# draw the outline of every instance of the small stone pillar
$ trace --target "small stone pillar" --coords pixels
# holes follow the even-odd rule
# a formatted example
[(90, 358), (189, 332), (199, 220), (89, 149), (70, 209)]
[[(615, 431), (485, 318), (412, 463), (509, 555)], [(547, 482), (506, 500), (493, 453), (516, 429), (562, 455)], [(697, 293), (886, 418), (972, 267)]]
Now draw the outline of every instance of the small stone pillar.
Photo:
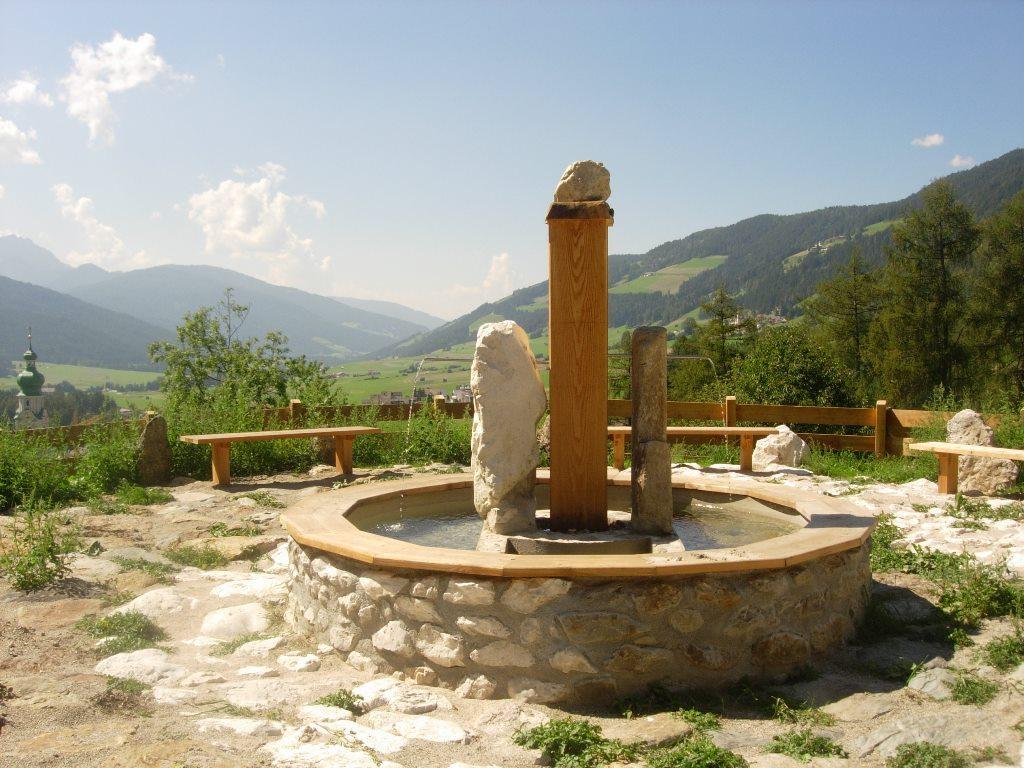
[(631, 366), (632, 417), (632, 465), (631, 470), (632, 492), (632, 509), (631, 526), (636, 532), (653, 535), (667, 535), (672, 533), (671, 451), (667, 439), (667, 335), (664, 327), (640, 327), (632, 333)]

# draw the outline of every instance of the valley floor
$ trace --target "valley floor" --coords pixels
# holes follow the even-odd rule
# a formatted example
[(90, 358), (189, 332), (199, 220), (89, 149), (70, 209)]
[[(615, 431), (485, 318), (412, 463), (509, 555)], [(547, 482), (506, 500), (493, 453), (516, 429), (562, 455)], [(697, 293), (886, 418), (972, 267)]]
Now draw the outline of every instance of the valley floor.
[[(350, 668), (327, 646), (316, 647), (292, 632), (282, 620), (288, 565), (278, 507), (332, 487), (332, 470), (322, 466), (308, 475), (245, 479), (228, 491), (186, 480), (169, 488), (175, 500), (155, 507), (133, 507), (130, 514), (103, 515), (81, 506), (64, 511), (80, 524), (90, 555), (77, 555), (72, 575), (54, 588), (27, 595), (0, 586), (0, 680), (12, 696), (0, 702), (0, 766), (219, 768), (239, 766), (440, 768), (536, 765), (540, 753), (513, 744), (514, 731), (566, 715), (556, 709), (523, 701), (462, 699), (453, 692)], [(984, 756), (979, 765), (1022, 764), (1021, 725), (1024, 720), (1024, 664), (1004, 673), (980, 663), (978, 649), (992, 638), (1011, 634), (1008, 619), (984, 621), (971, 647), (956, 648), (913, 630), (935, 614), (933, 585), (910, 573), (875, 573), (874, 595), (908, 631), (863, 639), (835, 654), (804, 680), (721, 700), (721, 729), (709, 733), (713, 741), (744, 756), (752, 766), (882, 766), (901, 744), (927, 740)], [(967, 549), (1024, 573), (1024, 522), (1016, 520), (963, 528), (930, 481), (856, 486), (795, 470), (764, 477), (771, 482), (811, 487), (826, 495), (842, 495), (873, 511), (890, 513), (908, 542), (945, 551)], [(83, 617), (134, 609), (152, 618), (168, 635), (158, 648), (101, 659), (95, 640), (75, 626)], [(841, 744), (849, 758), (815, 758), (808, 764), (764, 751), (771, 738), (803, 726), (775, 718), (762, 704), (775, 698), (821, 708), (816, 715), (797, 708), (790, 719), (812, 719), (811, 729)], [(609, 737), (656, 744), (688, 735), (692, 725), (655, 706), (628, 719), (615, 712), (573, 713), (599, 724)], [(231, 560), (217, 569), (173, 568), (162, 553), (180, 546), (214, 546)], [(363, 695), (368, 711), (355, 717), (336, 707), (310, 706), (318, 697), (350, 688)], [(995, 685), (995, 695), (984, 704), (957, 704), (952, 691), (962, 676)], [(403, 466), (367, 474), (363, 481), (386, 481), (413, 471)], [(676, 471), (728, 474), (735, 467), (682, 465)], [(211, 530), (246, 529), (247, 536), (212, 536)], [(141, 680), (143, 687), (110, 682), (110, 676)], [(208, 634), (247, 639), (251, 642), (210, 640)]]

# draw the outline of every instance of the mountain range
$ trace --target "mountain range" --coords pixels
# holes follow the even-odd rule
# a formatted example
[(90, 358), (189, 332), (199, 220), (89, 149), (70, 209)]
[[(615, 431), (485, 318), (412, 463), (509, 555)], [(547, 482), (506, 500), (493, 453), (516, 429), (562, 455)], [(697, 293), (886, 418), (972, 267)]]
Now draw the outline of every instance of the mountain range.
[[(654, 324), (677, 328), (686, 317), (696, 317), (701, 303), (721, 284), (743, 305), (754, 312), (777, 312), (791, 317), (799, 313), (799, 303), (815, 292), (816, 284), (832, 275), (837, 267), (848, 262), (853, 249), (859, 246), (864, 260), (874, 267), (885, 262), (885, 247), (891, 243), (891, 225), (920, 203), (920, 189), (900, 200), (872, 205), (835, 206), (791, 215), (762, 214), (730, 225), (699, 231), (681, 239), (668, 241), (640, 255), (615, 254), (609, 257), (609, 326), (615, 328)], [(376, 356), (419, 356), (471, 341), (480, 323), (511, 318), (534, 337), (547, 333), (547, 281), (518, 290), (502, 300), (486, 304), (442, 326), (390, 346)], [(998, 158), (947, 176), (960, 199), (980, 218), (993, 214), (1024, 188), (1024, 149), (1016, 149)]]

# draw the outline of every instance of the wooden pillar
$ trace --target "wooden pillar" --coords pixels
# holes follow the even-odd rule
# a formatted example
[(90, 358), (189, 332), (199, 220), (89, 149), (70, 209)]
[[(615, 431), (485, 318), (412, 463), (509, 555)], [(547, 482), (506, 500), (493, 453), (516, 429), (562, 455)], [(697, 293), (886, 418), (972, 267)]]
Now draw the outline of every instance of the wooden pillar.
[(351, 475), (353, 472), (353, 439), (340, 436), (334, 436), (334, 457), (336, 469), (344, 475)]
[(728, 396), (725, 398), (724, 409), (724, 426), (729, 427), (736, 425), (736, 398), (733, 396)]
[(297, 399), (290, 400), (289, 409), (289, 422), (294, 425), (298, 422), (304, 423), (306, 412), (306, 408), (302, 401)]
[(883, 400), (877, 400), (875, 408), (874, 443), (874, 449), (876, 457), (883, 457), (886, 452), (886, 443), (887, 435), (886, 430), (888, 410), (887, 401)]
[(624, 469), (625, 441), (625, 434), (615, 434), (613, 437), (613, 465), (616, 469), (620, 470)]
[(939, 465), (938, 476), (938, 492), (946, 494), (956, 494), (958, 490), (958, 454), (936, 453)]
[(554, 203), (548, 212), (549, 240), (550, 427), (551, 441), (550, 519), (553, 530), (603, 530), (607, 528), (607, 454), (608, 228), (612, 223), (612, 209), (604, 202)]
[(755, 446), (754, 435), (741, 435), (740, 440), (740, 471), (745, 472), (752, 472), (752, 456)]
[(229, 485), (231, 481), (230, 470), (230, 443), (214, 443), (211, 445), (212, 451), (212, 481), (213, 485)]

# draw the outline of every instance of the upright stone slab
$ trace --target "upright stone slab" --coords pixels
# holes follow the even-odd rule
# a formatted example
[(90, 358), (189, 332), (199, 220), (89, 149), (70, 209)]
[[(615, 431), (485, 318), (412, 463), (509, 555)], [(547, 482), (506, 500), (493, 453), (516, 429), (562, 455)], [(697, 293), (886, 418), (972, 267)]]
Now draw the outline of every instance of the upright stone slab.
[(655, 535), (669, 535), (672, 531), (671, 453), (667, 438), (667, 330), (661, 327), (640, 327), (632, 333), (631, 366), (632, 417), (632, 510), (631, 527), (638, 532)]
[[(1017, 465), (1012, 460), (970, 456), (960, 456), (958, 461), (959, 491), (967, 493), (973, 492), (990, 495), (1015, 483), (1018, 475)], [(954, 415), (947, 424), (947, 442), (960, 444), (993, 446), (995, 443), (993, 431), (976, 411), (965, 409)]]
[(536, 434), (537, 426), (546, 409), (546, 396), (526, 334), (514, 321), (482, 324), (478, 332), (471, 377), (474, 411), (472, 439), (472, 460), (475, 508), (493, 532), (504, 535), (536, 530), (534, 487), (539, 454)]

